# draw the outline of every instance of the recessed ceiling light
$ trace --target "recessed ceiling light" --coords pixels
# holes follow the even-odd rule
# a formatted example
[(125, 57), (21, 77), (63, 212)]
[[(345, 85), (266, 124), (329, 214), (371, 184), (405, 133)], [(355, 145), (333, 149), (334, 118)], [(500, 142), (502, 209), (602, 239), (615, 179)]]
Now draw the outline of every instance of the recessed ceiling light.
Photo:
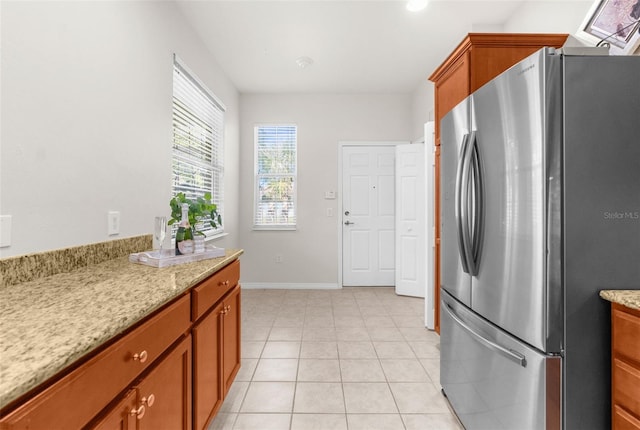
[(305, 68), (312, 65), (315, 62), (309, 57), (305, 56), (301, 56), (296, 59), (296, 64), (301, 68)]
[(422, 10), (427, 7), (428, 1), (429, 0), (409, 0), (406, 6), (407, 10), (414, 12), (416, 12)]

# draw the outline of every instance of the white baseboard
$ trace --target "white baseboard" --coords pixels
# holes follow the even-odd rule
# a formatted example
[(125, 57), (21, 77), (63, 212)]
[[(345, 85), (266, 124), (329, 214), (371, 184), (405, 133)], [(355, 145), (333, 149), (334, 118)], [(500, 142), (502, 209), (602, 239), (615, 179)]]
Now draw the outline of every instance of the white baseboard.
[(298, 289), (298, 290), (307, 289), (332, 290), (330, 289), (342, 289), (338, 284), (324, 283), (274, 283), (252, 282), (242, 282), (241, 280), (240, 284), (243, 289), (289, 289), (293, 290)]

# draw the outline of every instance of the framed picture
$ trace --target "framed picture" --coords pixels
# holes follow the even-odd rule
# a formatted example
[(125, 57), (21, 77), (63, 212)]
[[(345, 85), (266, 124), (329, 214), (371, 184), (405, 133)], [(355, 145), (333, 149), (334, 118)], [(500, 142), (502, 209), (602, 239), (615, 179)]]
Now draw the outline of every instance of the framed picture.
[(578, 37), (596, 45), (606, 43), (610, 44), (610, 53), (616, 55), (628, 55), (633, 54), (640, 44), (640, 0), (596, 0), (590, 9), (578, 32)]

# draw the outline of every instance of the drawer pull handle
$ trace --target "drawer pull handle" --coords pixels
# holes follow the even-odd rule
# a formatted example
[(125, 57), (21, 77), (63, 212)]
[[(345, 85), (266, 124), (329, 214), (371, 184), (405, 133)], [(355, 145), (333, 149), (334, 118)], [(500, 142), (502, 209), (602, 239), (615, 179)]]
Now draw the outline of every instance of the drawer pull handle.
[(150, 394), (148, 397), (144, 397), (141, 399), (141, 403), (144, 405), (145, 403), (148, 407), (152, 407), (155, 401), (155, 397), (154, 394)]
[(225, 287), (229, 285), (230, 281), (229, 283), (229, 280), (227, 280), (219, 282), (220, 287), (221, 286), (225, 286)]
[(133, 360), (139, 361), (141, 363), (147, 362), (146, 361), (148, 357), (148, 353), (144, 349), (142, 352), (134, 354), (133, 356)]
[(137, 408), (138, 409), (135, 408), (130, 411), (130, 415), (133, 416), (135, 416), (138, 420), (143, 418), (144, 415), (146, 410), (144, 405), (142, 405)]

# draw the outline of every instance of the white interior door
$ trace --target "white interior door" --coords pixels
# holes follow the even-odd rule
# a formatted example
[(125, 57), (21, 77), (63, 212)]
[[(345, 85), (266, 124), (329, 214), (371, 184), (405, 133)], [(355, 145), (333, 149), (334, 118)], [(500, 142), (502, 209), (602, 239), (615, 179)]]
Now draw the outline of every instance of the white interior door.
[(435, 219), (434, 215), (435, 205), (434, 206), (435, 197), (435, 123), (431, 121), (425, 124), (425, 190), (424, 199), (426, 203), (426, 236), (425, 281), (426, 285), (425, 306), (425, 326), (433, 330), (435, 327), (435, 301), (434, 297), (435, 291), (435, 274), (434, 270), (435, 262)]
[(425, 279), (427, 274), (424, 269), (426, 262), (426, 240), (425, 229), (426, 225), (425, 202), (425, 145), (420, 143), (396, 146), (396, 254), (395, 289), (397, 294), (418, 297), (425, 297), (426, 287)]
[(395, 281), (395, 146), (343, 146), (342, 151), (342, 212), (343, 274), (342, 278), (344, 286), (393, 286)]

